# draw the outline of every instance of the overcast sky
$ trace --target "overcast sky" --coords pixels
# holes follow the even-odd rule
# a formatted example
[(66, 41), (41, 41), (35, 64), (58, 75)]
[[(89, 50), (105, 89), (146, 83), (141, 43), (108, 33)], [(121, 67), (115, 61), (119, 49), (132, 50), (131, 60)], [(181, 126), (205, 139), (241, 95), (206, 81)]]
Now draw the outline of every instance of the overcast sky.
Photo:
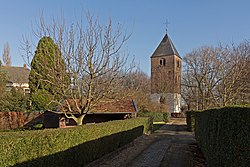
[(239, 42), (250, 39), (250, 0), (153, 0), (68, 0), (0, 0), (0, 51), (2, 60), (3, 45), (7, 42), (10, 44), (12, 60), (12, 65), (17, 66), (22, 66), (24, 62), (21, 57), (19, 49), (21, 40), (23, 35), (32, 33), (32, 24), (35, 28), (35, 23), (43, 12), (46, 21), (50, 22), (52, 18), (60, 16), (62, 12), (69, 24), (81, 15), (82, 11), (89, 11), (100, 18), (105, 21), (111, 16), (115, 24), (119, 22), (123, 25), (125, 30), (133, 34), (124, 49), (128, 50), (131, 56), (135, 56), (136, 62), (140, 64), (140, 68), (149, 75), (150, 73), (150, 57), (166, 32), (164, 23), (168, 20), (168, 33), (178, 51), (182, 57), (194, 49), (205, 45), (214, 46), (220, 42), (224, 43)]

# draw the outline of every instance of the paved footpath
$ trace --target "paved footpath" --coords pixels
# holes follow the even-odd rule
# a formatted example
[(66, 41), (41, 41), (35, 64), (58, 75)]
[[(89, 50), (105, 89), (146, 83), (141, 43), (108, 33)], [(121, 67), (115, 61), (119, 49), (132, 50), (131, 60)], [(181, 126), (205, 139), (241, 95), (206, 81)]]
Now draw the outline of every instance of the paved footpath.
[(92, 163), (87, 166), (90, 167), (98, 166), (102, 167), (115, 167), (113, 166), (122, 167), (189, 167), (193, 166), (192, 153), (189, 149), (189, 145), (195, 143), (194, 134), (190, 132), (186, 131), (186, 124), (185, 119), (175, 118), (177, 119), (171, 119), (171, 121), (152, 134), (147, 136), (145, 135), (137, 139), (133, 142), (116, 151), (115, 151)]

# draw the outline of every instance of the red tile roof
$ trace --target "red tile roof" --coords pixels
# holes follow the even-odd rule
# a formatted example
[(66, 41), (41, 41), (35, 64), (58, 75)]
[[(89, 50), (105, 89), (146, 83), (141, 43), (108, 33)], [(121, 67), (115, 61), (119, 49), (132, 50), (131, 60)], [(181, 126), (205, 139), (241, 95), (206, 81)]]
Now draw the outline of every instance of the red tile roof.
[[(91, 113), (133, 113), (137, 112), (137, 110), (135, 102), (134, 103), (133, 99), (124, 99), (116, 100), (118, 99), (114, 99), (110, 100), (103, 100), (101, 101), (88, 112)], [(68, 101), (73, 111), (73, 112), (77, 113), (77, 108), (75, 103), (76, 103), (79, 105), (79, 101), (77, 98), (75, 101), (72, 99), (68, 99)], [(65, 101), (63, 108), (64, 111), (68, 111), (68, 108), (66, 103)], [(85, 100), (84, 99), (82, 103), (83, 105), (85, 104)]]
[(6, 66), (1, 66), (0, 69), (4, 71), (5, 72), (6, 72), (8, 82), (15, 83), (29, 83), (29, 78), (30, 70), (26, 68), (22, 67)]

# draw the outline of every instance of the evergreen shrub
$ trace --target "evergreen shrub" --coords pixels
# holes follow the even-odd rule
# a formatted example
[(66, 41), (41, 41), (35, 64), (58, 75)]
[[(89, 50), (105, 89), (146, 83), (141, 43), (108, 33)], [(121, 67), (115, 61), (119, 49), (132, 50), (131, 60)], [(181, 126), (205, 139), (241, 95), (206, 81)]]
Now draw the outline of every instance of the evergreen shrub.
[(24, 166), (45, 167), (50, 166), (57, 167), (73, 167), (84, 166), (94, 160), (99, 158), (105, 154), (110, 152), (130, 142), (147, 131), (151, 130), (152, 126), (152, 120), (149, 118), (132, 118), (134, 119), (112, 121), (103, 123), (94, 124), (62, 129), (50, 129), (31, 131), (5, 132), (0, 132), (1, 137), (0, 140), (0, 166), (8, 167), (9, 166)]

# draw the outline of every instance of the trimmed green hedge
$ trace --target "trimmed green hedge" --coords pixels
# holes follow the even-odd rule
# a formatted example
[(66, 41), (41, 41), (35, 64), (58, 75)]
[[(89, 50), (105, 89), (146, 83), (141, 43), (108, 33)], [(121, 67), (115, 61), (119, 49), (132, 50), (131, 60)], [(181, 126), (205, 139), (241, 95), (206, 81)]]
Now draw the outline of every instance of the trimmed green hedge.
[(99, 158), (105, 154), (114, 150), (121, 146), (130, 142), (147, 131), (151, 130), (152, 126), (152, 119), (148, 118), (133, 118), (133, 119), (114, 121), (96, 124), (86, 125), (72, 128), (62, 129), (51, 129), (32, 131), (4, 132), (0, 132), (0, 166), (26, 166), (43, 167), (47, 166), (60, 167), (71, 167), (83, 166), (94, 160)]
[(242, 167), (249, 166), (250, 162), (250, 107), (224, 107), (226, 108), (206, 110), (202, 112), (198, 112), (194, 114), (195, 118), (195, 133), (196, 139), (202, 151), (208, 162), (208, 165), (212, 167), (223, 166), (232, 167), (236, 167), (240, 166)]
[(141, 111), (136, 114), (140, 117), (152, 117), (154, 123), (155, 122), (168, 122), (169, 120), (170, 114), (166, 112), (155, 112), (145, 111)]

